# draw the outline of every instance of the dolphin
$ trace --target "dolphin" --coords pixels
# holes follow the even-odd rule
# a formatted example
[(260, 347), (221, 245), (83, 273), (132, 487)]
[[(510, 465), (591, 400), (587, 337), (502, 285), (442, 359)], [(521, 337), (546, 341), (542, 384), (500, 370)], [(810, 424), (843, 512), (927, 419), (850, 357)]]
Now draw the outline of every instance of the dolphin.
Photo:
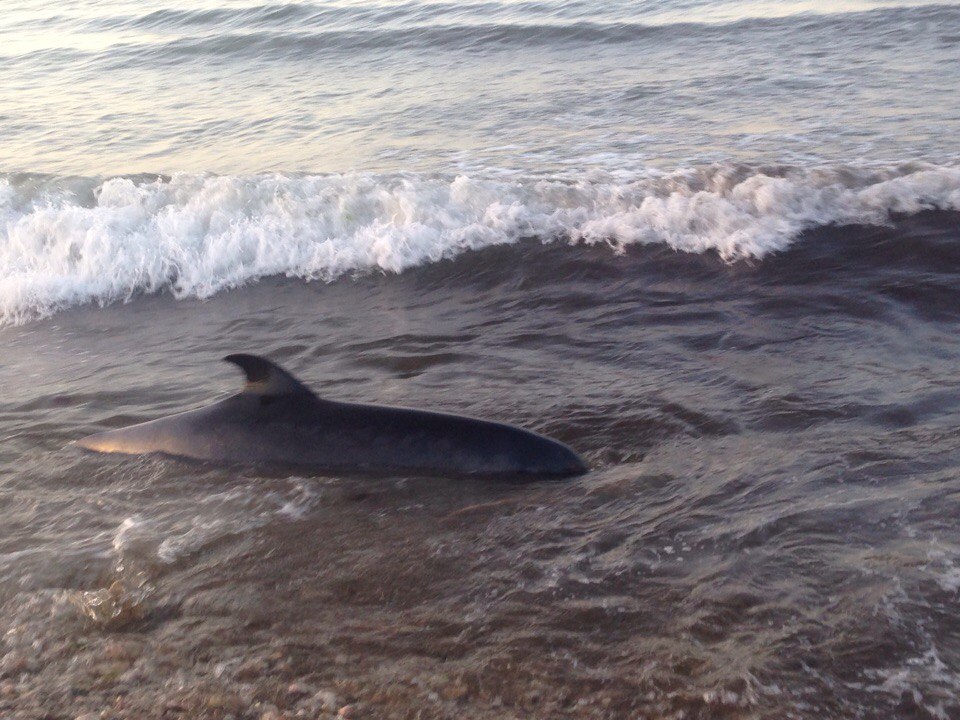
[(101, 432), (76, 441), (80, 447), (97, 452), (134, 454), (157, 453), (219, 463), (290, 466), (331, 473), (495, 476), (525, 478), (573, 476), (587, 472), (588, 466), (574, 450), (556, 440), (510, 425), (458, 415), (407, 408), (340, 402), (320, 398), (288, 372), (266, 358), (248, 354), (233, 354), (223, 358), (243, 370), (247, 382), (241, 392), (207, 406), (120, 429)]

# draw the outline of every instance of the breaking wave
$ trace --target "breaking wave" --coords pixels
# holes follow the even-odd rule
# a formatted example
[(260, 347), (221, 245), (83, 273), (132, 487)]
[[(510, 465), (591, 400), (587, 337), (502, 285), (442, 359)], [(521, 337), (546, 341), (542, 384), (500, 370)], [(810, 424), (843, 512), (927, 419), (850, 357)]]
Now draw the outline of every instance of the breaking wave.
[(22, 323), (74, 305), (128, 300), (142, 293), (168, 292), (178, 298), (205, 298), (273, 274), (327, 281), (355, 273), (397, 272), (489, 247), (533, 239), (546, 243), (608, 243), (615, 253), (633, 245), (661, 244), (685, 253), (715, 253), (724, 260), (759, 259), (787, 248), (804, 230), (825, 225), (872, 225), (888, 223), (892, 216), (932, 209), (960, 210), (960, 167), (910, 164), (879, 168), (835, 167), (811, 168), (719, 165), (664, 172), (649, 170), (632, 174), (599, 174), (546, 179), (515, 176), (484, 177), (396, 174), (214, 176), (202, 173), (101, 179), (0, 174), (0, 323)]

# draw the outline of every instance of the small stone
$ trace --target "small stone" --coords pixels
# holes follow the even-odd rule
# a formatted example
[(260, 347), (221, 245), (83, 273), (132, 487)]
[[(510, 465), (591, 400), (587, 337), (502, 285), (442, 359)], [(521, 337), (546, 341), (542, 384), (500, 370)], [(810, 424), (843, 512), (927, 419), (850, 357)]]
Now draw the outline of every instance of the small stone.
[(84, 713), (80, 715), (76, 716), (75, 720), (100, 720), (99, 714), (94, 712), (90, 712), (88, 713)]
[(223, 711), (229, 713), (237, 713), (241, 712), (246, 708), (246, 704), (243, 699), (236, 695), (228, 693), (215, 693), (207, 697), (206, 704), (209, 709)]
[(16, 651), (10, 651), (0, 659), (0, 676), (11, 676), (20, 674), (28, 671), (30, 667), (30, 663), (25, 655)]
[(337, 711), (340, 706), (340, 699), (335, 693), (329, 690), (320, 690), (312, 698), (312, 704), (316, 707), (332, 713)]
[(258, 679), (266, 674), (268, 667), (266, 661), (259, 658), (248, 660), (239, 665), (234, 673), (234, 677), (238, 680), (243, 681), (249, 681)]
[(356, 705), (349, 704), (340, 708), (338, 712), (338, 717), (342, 718), (345, 720), (357, 720), (360, 716), (359, 710)]
[(11, 680), (5, 680), (0, 683), (0, 697), (5, 698), (11, 698), (17, 696), (17, 687), (15, 682)]
[(448, 700), (463, 701), (469, 694), (469, 687), (464, 683), (460, 681), (456, 681), (453, 683), (442, 688), (442, 696)]
[(102, 654), (105, 659), (115, 661), (124, 661), (131, 662), (137, 659), (141, 654), (142, 649), (139, 644), (132, 642), (127, 642), (113, 641), (108, 643), (103, 647)]
[(304, 697), (312, 694), (312, 689), (304, 683), (298, 682), (293, 682), (288, 686), (287, 691), (289, 695), (296, 697)]
[(115, 683), (129, 668), (129, 661), (117, 661), (96, 666), (96, 670), (100, 680), (105, 683)]

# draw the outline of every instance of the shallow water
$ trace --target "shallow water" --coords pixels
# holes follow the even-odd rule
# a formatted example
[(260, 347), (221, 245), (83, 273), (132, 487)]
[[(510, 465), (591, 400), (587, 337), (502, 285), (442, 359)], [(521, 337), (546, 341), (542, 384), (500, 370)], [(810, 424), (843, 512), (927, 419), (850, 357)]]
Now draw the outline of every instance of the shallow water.
[[(398, 275), (325, 284), (273, 279), (205, 301), (151, 297), (104, 309), (81, 308), (2, 333), (6, 393), (2, 408), (2, 494), (7, 511), (0, 566), (6, 650), (27, 652), (41, 664), (19, 681), (35, 693), (7, 710), (47, 706), (80, 686), (70, 706), (99, 707), (126, 686), (126, 710), (148, 713), (157, 696), (202, 707), (219, 693), (296, 708), (287, 684), (298, 679), (364, 704), (374, 716), (663, 716), (950, 716), (957, 712), (958, 624), (951, 610), (959, 586), (957, 401), (953, 386), (960, 285), (956, 214), (940, 212), (903, 219), (895, 227), (815, 230), (786, 252), (753, 266), (653, 247), (627, 250), (527, 243), (477, 252)], [(554, 435), (581, 450), (595, 470), (581, 479), (523, 485), (418, 478), (278, 477), (169, 459), (96, 456), (68, 446), (81, 435), (200, 404), (239, 385), (239, 377), (217, 358), (239, 348), (275, 357), (328, 397), (435, 408), (511, 421)], [(116, 619), (83, 622), (77, 592), (103, 591), (116, 581), (126, 592)], [(138, 661), (102, 659), (111, 654), (116, 637), (145, 646)], [(272, 669), (237, 681), (230, 673), (253, 658)], [(182, 685), (165, 686), (164, 666)]]
[[(954, 612), (960, 587), (960, 406), (955, 389), (960, 315), (960, 168), (956, 161), (959, 12), (955, 5), (866, 2), (816, 3), (360, 2), (276, 4), (101, 1), (57, 5), (27, 0), (0, 19), (0, 510), (0, 718), (257, 718), (354, 716), (372, 718), (958, 718), (960, 627)], [(70, 444), (84, 435), (199, 406), (240, 387), (238, 373), (219, 359), (231, 352), (259, 352), (281, 363), (327, 398), (439, 409), (522, 425), (572, 444), (594, 468), (581, 479), (523, 484), (445, 478), (292, 476), (273, 468), (225, 468), (167, 458), (93, 455)]]

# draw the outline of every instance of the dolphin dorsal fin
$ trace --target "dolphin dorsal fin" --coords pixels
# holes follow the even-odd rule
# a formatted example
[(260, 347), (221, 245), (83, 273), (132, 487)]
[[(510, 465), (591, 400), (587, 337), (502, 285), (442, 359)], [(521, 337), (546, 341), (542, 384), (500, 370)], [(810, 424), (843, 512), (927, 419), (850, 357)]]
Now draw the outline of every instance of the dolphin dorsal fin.
[(242, 392), (266, 396), (305, 395), (316, 397), (312, 391), (284, 369), (267, 359), (259, 356), (248, 354), (232, 354), (223, 358), (224, 361), (232, 363), (240, 367), (246, 377), (246, 383)]

